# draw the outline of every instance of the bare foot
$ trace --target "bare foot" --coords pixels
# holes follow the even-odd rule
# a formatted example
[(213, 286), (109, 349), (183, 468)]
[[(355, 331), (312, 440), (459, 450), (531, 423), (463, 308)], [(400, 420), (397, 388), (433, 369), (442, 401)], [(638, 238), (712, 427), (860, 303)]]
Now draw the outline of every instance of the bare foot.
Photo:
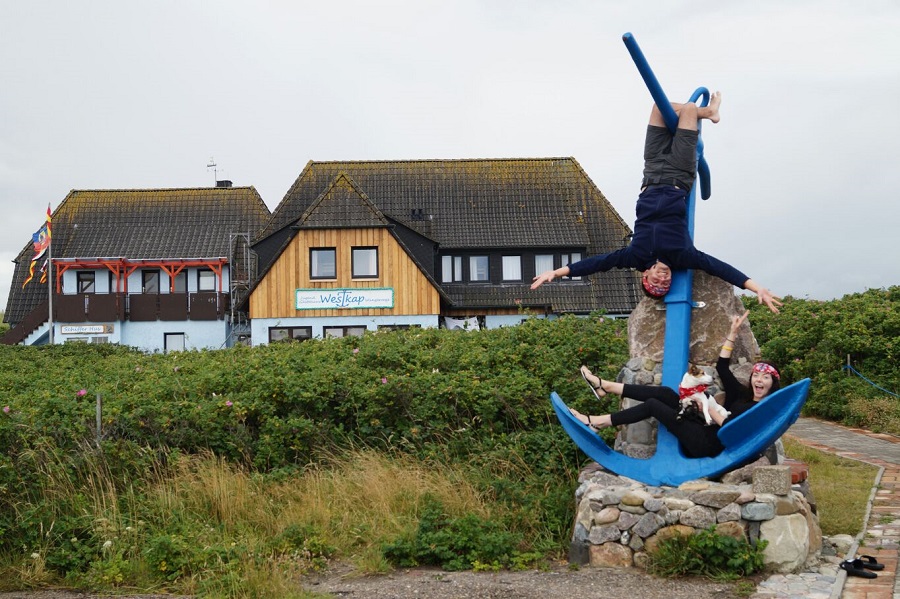
[(713, 123), (718, 123), (720, 119), (719, 108), (721, 101), (721, 92), (717, 91), (710, 95), (711, 97), (708, 106), (706, 107), (709, 112), (707, 118)]

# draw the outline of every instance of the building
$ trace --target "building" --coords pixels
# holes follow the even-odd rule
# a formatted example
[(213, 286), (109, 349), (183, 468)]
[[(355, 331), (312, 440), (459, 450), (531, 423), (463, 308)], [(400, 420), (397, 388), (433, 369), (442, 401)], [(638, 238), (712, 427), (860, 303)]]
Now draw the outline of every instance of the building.
[(573, 158), (520, 159), (309, 162), (284, 197), (253, 246), (259, 260), (259, 272), (247, 301), (254, 345), (283, 340), (360, 334), (364, 331), (405, 327), (496, 327), (516, 324), (530, 315), (549, 317), (565, 313), (584, 314), (601, 309), (612, 315), (628, 315), (640, 299), (639, 278), (633, 271), (613, 271), (582, 279), (573, 278), (529, 290), (534, 274), (627, 245), (631, 230)]
[(251, 287), (256, 265), (249, 243), (263, 229), (271, 214), (254, 187), (231, 187), (230, 182), (220, 181), (217, 188), (124, 190), (72, 190), (52, 214), (52, 303), (47, 283), (40, 284), (37, 277), (24, 287), (33, 251), (30, 242), (18, 256), (5, 315), (11, 328), (3, 338), (2, 343), (35, 345), (67, 342), (120, 343), (149, 351), (224, 347), (249, 334), (249, 326), (234, 309)]

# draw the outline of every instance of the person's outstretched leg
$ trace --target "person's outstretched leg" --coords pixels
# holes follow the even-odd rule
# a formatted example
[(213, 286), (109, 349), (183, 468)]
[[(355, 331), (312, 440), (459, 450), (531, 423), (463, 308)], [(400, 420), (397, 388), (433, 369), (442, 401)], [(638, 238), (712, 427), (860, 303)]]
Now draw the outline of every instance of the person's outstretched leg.
[(628, 385), (612, 381), (608, 381), (594, 375), (586, 366), (582, 366), (581, 371), (583, 376), (590, 386), (597, 390), (602, 390), (603, 394), (610, 393), (643, 402), (652, 399), (656, 399), (669, 406), (678, 409), (679, 405), (679, 394), (667, 386), (645, 385)]
[[(672, 107), (679, 119), (677, 129), (694, 130), (698, 130), (698, 120), (709, 120), (713, 123), (718, 123), (720, 119), (719, 109), (721, 102), (721, 92), (716, 92), (711, 95), (708, 106), (704, 107), (700, 107), (693, 103), (671, 103)], [(667, 126), (657, 105), (654, 104), (652, 108), (649, 122), (650, 126), (663, 127)]]

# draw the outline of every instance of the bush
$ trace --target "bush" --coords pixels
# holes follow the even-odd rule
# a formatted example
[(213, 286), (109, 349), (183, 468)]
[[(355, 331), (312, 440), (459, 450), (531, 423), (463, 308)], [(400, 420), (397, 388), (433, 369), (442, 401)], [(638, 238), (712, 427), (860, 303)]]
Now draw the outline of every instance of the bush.
[(761, 541), (752, 546), (747, 540), (715, 534), (715, 528), (711, 528), (692, 535), (676, 536), (662, 541), (655, 552), (650, 555), (649, 571), (660, 576), (671, 577), (690, 575), (698, 575), (720, 580), (732, 579), (752, 574), (761, 570), (764, 564), (763, 552), (768, 542)]
[(518, 552), (516, 548), (522, 541), (522, 535), (507, 530), (500, 522), (485, 520), (473, 513), (454, 518), (446, 514), (442, 505), (434, 499), (428, 499), (422, 509), (418, 527), (414, 537), (385, 545), (383, 554), (391, 563), (403, 567), (422, 565), (440, 566), (451, 571), (470, 569), (477, 563), (509, 565)]

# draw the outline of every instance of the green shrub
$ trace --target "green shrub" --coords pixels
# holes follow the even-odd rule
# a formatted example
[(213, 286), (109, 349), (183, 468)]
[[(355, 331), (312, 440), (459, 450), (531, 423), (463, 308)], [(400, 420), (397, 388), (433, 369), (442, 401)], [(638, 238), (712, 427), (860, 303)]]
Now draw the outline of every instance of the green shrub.
[(671, 577), (690, 575), (698, 575), (721, 580), (731, 579), (752, 574), (761, 570), (764, 564), (763, 552), (767, 542), (761, 541), (752, 546), (747, 540), (717, 534), (712, 527), (692, 535), (677, 536), (661, 541), (656, 551), (650, 554), (649, 571), (660, 576)]
[(495, 563), (505, 567), (510, 564), (522, 539), (521, 535), (507, 530), (502, 523), (485, 520), (473, 514), (453, 518), (446, 514), (442, 505), (434, 499), (428, 499), (422, 509), (418, 528), (413, 538), (401, 540), (385, 545), (383, 550), (386, 558), (397, 566), (408, 567), (422, 565), (440, 566), (451, 571), (469, 569), (476, 563), (490, 564)]

